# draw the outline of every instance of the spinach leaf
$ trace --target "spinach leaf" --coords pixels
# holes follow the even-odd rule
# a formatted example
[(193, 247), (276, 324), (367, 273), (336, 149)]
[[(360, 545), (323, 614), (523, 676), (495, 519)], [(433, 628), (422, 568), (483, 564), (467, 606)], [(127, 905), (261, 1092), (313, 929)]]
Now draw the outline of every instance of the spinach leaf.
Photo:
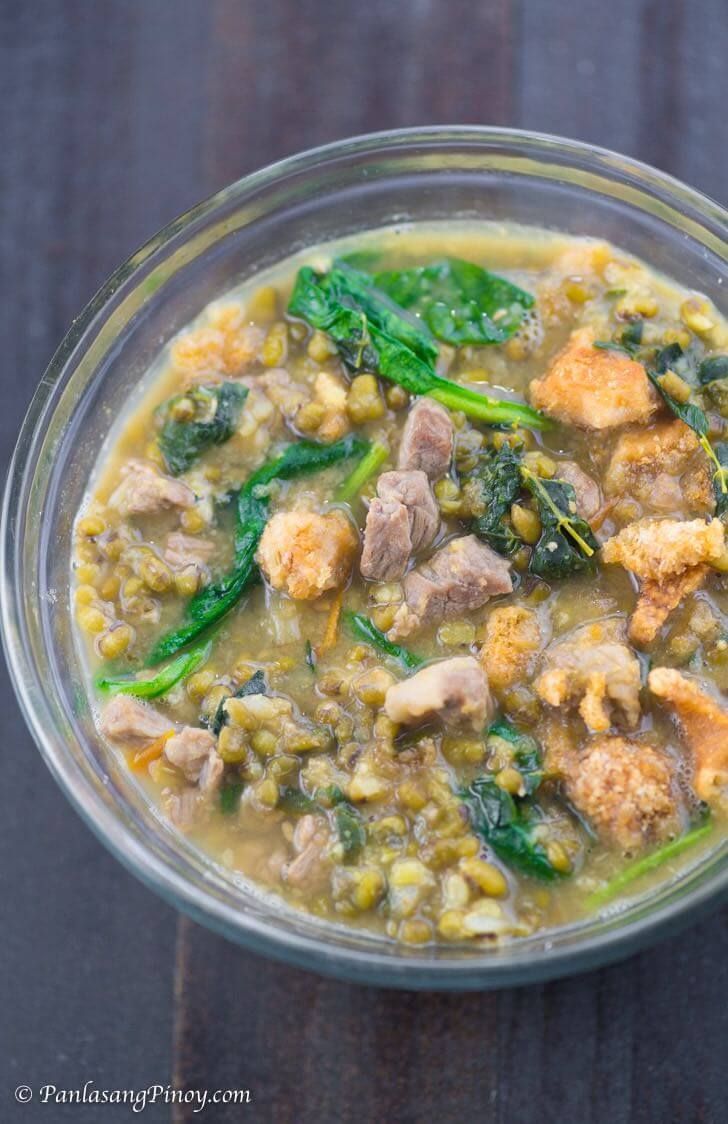
[(242, 781), (233, 780), (223, 784), (220, 790), (220, 809), (223, 814), (230, 815), (237, 811), (244, 786)]
[(525, 485), (536, 500), (542, 525), (542, 534), (534, 548), (529, 567), (531, 572), (542, 578), (561, 578), (590, 568), (598, 545), (588, 522), (577, 514), (574, 488), (564, 481), (556, 479), (541, 479), (521, 464), (521, 475)]
[(705, 385), (716, 380), (728, 378), (728, 355), (719, 355), (706, 358), (699, 365), (697, 377), (700, 384)]
[(277, 807), (289, 815), (300, 815), (323, 811), (318, 803), (300, 789), (288, 786), (284, 786), (279, 789), (279, 796)]
[(226, 706), (228, 698), (238, 698), (247, 697), (251, 695), (267, 693), (267, 686), (263, 670), (257, 670), (252, 677), (233, 692), (233, 694), (221, 700), (213, 717), (209, 724), (210, 732), (217, 736), (227, 721)]
[[(174, 475), (179, 475), (188, 469), (202, 453), (212, 446), (222, 444), (230, 438), (235, 431), (240, 411), (248, 393), (247, 387), (233, 382), (225, 382), (218, 385), (201, 385), (169, 400), (162, 408), (166, 418), (158, 440), (168, 471)], [(194, 415), (188, 420), (175, 420), (172, 414), (174, 407), (183, 400), (194, 405)]]
[(153, 698), (165, 695), (178, 683), (188, 677), (200, 666), (208, 660), (211, 652), (211, 641), (200, 644), (180, 655), (151, 677), (139, 677), (135, 675), (116, 676), (99, 675), (94, 682), (99, 691), (113, 694), (127, 694), (140, 698)]
[(273, 482), (322, 470), (353, 456), (363, 456), (369, 448), (368, 442), (351, 434), (340, 441), (326, 446), (305, 440), (288, 446), (280, 456), (266, 463), (253, 474), (239, 491), (237, 501), (238, 510), (235, 537), (235, 558), (232, 570), (194, 595), (186, 605), (183, 625), (161, 637), (146, 660), (152, 666), (176, 652), (228, 613), (238, 602), (245, 591), (260, 578), (254, 558), (268, 518), (268, 488)]
[(409, 670), (414, 670), (420, 667), (425, 661), (410, 650), (388, 640), (384, 633), (375, 626), (371, 620), (362, 614), (349, 611), (344, 613), (344, 622), (353, 635), (371, 644), (380, 651), (394, 658)]
[(342, 846), (345, 861), (350, 861), (357, 856), (366, 843), (366, 829), (359, 813), (351, 804), (344, 800), (336, 803), (333, 812), (334, 821), (339, 839)]
[(473, 830), (481, 837), (504, 862), (525, 874), (544, 880), (554, 880), (560, 873), (553, 867), (542, 844), (533, 837), (535, 823), (524, 815), (511, 795), (499, 787), (491, 777), (482, 775), (460, 793), (468, 809)]
[(309, 267), (303, 267), (298, 273), (288, 308), (290, 314), (327, 333), (336, 344), (343, 360), (351, 369), (371, 371), (402, 387), (414, 395), (430, 395), (447, 407), (487, 423), (510, 422), (544, 429), (548, 424), (547, 419), (537, 411), (524, 404), (491, 398), (437, 375), (433, 368), (411, 349), (376, 326), (357, 302), (355, 294), (349, 292), (346, 305), (326, 287), (326, 275), (318, 274)]
[(505, 279), (489, 272), (476, 264), (456, 258), (448, 258), (431, 265), (403, 270), (378, 272), (374, 276), (374, 283), (397, 304), (418, 314), (437, 338), (455, 347), (466, 344), (483, 345), (502, 343), (513, 335), (521, 324), (525, 311), (535, 305), (533, 296)]
[(539, 786), (543, 777), (541, 752), (537, 741), (532, 737), (517, 730), (510, 722), (502, 718), (495, 721), (489, 728), (487, 732), (489, 736), (494, 735), (510, 743), (513, 747), (513, 761), (522, 776), (527, 795), (533, 794)]
[(438, 355), (438, 349), (430, 333), (421, 322), (399, 308), (381, 289), (376, 288), (369, 274), (353, 268), (344, 261), (337, 261), (321, 282), (323, 288), (340, 304), (364, 312), (369, 322), (394, 339), (407, 347), (428, 365), (434, 365)]
[(481, 500), (486, 506), (485, 513), (473, 519), (472, 528), (475, 534), (502, 555), (510, 555), (520, 547), (521, 541), (508, 521), (511, 505), (517, 501), (522, 485), (520, 470), (521, 456), (511, 446), (505, 444), (498, 450), (489, 450), (473, 476), (477, 484)]

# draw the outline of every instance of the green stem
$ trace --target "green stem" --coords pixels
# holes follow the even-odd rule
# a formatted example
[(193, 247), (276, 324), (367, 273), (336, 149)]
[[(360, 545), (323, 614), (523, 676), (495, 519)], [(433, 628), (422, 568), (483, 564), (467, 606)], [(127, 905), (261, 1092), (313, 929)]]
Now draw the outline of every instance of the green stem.
[(338, 501), (350, 501), (358, 495), (367, 481), (376, 473), (378, 469), (386, 460), (389, 454), (388, 448), (379, 442), (374, 442), (369, 450), (349, 475), (339, 484), (334, 494), (334, 499)]
[(728, 494), (728, 469), (721, 464), (710, 441), (707, 436), (701, 435), (699, 439), (701, 446), (709, 458), (715, 466), (714, 479), (719, 480), (720, 489), (723, 494)]
[[(459, 411), (476, 420), (489, 424), (519, 424), (538, 429), (548, 428), (549, 422), (544, 416), (527, 405), (488, 397), (454, 383), (450, 386), (438, 386), (426, 391), (426, 395), (433, 398), (452, 410)], [(442, 384), (448, 381), (441, 379)]]
[(407, 649), (388, 640), (383, 632), (376, 627), (371, 620), (362, 614), (348, 611), (344, 613), (345, 624), (355, 636), (371, 644), (379, 650), (397, 660), (410, 670), (414, 670), (420, 667), (425, 661), (414, 653)]
[(657, 850), (629, 865), (604, 886), (590, 895), (586, 900), (586, 906), (590, 909), (598, 908), (614, 898), (633, 882), (671, 859), (679, 855), (710, 834), (714, 824), (710, 821), (666, 844)]
[(101, 675), (96, 678), (95, 684), (98, 690), (114, 695), (119, 694), (128, 694), (140, 698), (155, 698), (166, 694), (179, 682), (188, 677), (209, 659), (212, 646), (211, 641), (207, 641), (178, 656), (153, 676), (144, 678), (133, 676), (107, 676)]
[(567, 533), (575, 542), (587, 558), (592, 557), (595, 551), (579, 534), (553, 501), (537, 476), (524, 466), (521, 466), (521, 473), (525, 480), (530, 480), (537, 491), (543, 502), (556, 517), (558, 530)]

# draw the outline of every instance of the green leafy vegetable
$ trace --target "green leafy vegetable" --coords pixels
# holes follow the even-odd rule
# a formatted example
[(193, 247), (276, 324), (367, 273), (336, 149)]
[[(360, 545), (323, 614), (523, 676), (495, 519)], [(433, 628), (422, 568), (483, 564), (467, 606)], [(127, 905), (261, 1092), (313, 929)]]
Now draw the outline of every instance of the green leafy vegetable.
[(534, 548), (530, 563), (531, 572), (543, 578), (561, 578), (588, 568), (598, 546), (588, 522), (577, 514), (574, 488), (563, 480), (539, 478), (522, 464), (521, 475), (526, 486), (536, 500), (542, 525), (542, 534)]
[(488, 735), (496, 736), (506, 741), (513, 746), (513, 762), (521, 774), (527, 795), (532, 795), (540, 785), (543, 776), (541, 752), (538, 744), (534, 738), (517, 730), (510, 722), (502, 718), (494, 722), (488, 729)]
[(472, 528), (476, 535), (501, 554), (509, 555), (515, 552), (521, 544), (508, 519), (512, 504), (517, 501), (522, 485), (520, 470), (521, 459), (519, 453), (505, 443), (498, 451), (490, 450), (476, 470), (473, 479), (477, 482), (481, 498), (486, 506), (485, 512), (473, 520)]
[(431, 396), (447, 407), (487, 423), (519, 423), (543, 429), (549, 423), (539, 412), (524, 404), (493, 399), (437, 375), (432, 367), (410, 348), (377, 327), (358, 304), (355, 293), (348, 293), (346, 305), (326, 287), (326, 275), (318, 274), (309, 267), (303, 267), (298, 274), (288, 308), (290, 314), (325, 332), (334, 340), (343, 359), (351, 369), (373, 371), (389, 381), (402, 386), (411, 394)]
[(499, 787), (491, 777), (483, 775), (471, 783), (461, 794), (467, 806), (474, 831), (481, 837), (504, 862), (525, 874), (544, 880), (553, 880), (560, 874), (551, 863), (544, 847), (534, 836), (535, 822), (525, 816), (511, 795)]
[(243, 781), (231, 780), (221, 786), (220, 793), (220, 809), (223, 814), (230, 815), (237, 811), (244, 786)]
[(300, 815), (319, 812), (322, 810), (319, 804), (300, 789), (288, 786), (283, 786), (279, 790), (278, 808), (288, 814), (293, 815)]
[(431, 366), (435, 364), (438, 354), (437, 346), (423, 323), (400, 308), (381, 290), (376, 288), (370, 275), (353, 268), (345, 261), (337, 261), (321, 281), (323, 288), (339, 303), (364, 313), (371, 324), (407, 347), (424, 362)]
[(305, 440), (288, 446), (281, 456), (266, 463), (252, 475), (238, 493), (238, 507), (235, 537), (235, 560), (232, 570), (196, 594), (186, 605), (184, 624), (160, 638), (146, 662), (152, 666), (176, 652), (228, 613), (238, 603), (244, 592), (260, 578), (254, 556), (268, 519), (269, 487), (275, 480), (284, 480), (322, 470), (353, 456), (362, 456), (369, 448), (368, 442), (358, 437), (350, 435), (340, 441), (326, 446)]
[(364, 846), (366, 842), (366, 829), (359, 813), (351, 804), (345, 801), (340, 801), (335, 804), (333, 815), (339, 839), (343, 850), (345, 861), (349, 861), (355, 858)]
[(362, 489), (364, 485), (378, 470), (387, 459), (389, 451), (382, 443), (375, 442), (349, 475), (343, 480), (334, 493), (334, 500), (348, 502), (356, 497)]
[(264, 694), (268, 691), (264, 674), (261, 670), (257, 670), (252, 677), (235, 690), (233, 694), (221, 700), (209, 725), (210, 731), (217, 736), (227, 720), (226, 707), (229, 698), (240, 698), (258, 694)]
[[(158, 440), (168, 471), (175, 475), (179, 475), (188, 469), (200, 455), (213, 445), (220, 445), (229, 439), (235, 431), (240, 411), (248, 393), (247, 387), (233, 382), (225, 382), (218, 385), (201, 385), (169, 400), (163, 407), (165, 421)], [(176, 420), (173, 416), (174, 408), (183, 402), (191, 404), (195, 413), (187, 420)]]
[(109, 676), (99, 675), (94, 682), (98, 690), (114, 695), (119, 694), (128, 694), (140, 698), (153, 698), (165, 695), (178, 683), (186, 678), (209, 659), (212, 642), (208, 641), (198, 645), (179, 656), (151, 677), (127, 676)]
[(600, 907), (618, 895), (634, 881), (679, 855), (709, 835), (713, 828), (713, 821), (709, 820), (680, 837), (667, 843), (663, 846), (623, 868), (616, 876), (588, 897), (585, 904), (591, 909)]
[(713, 489), (716, 502), (716, 515), (721, 516), (728, 512), (728, 488), (724, 487), (728, 479), (728, 443), (720, 442), (713, 446), (716, 460), (720, 469), (713, 474)]
[(431, 265), (403, 270), (379, 272), (374, 275), (374, 284), (400, 306), (417, 313), (435, 337), (457, 348), (466, 344), (485, 345), (504, 342), (516, 332), (523, 319), (524, 313), (534, 305), (534, 297), (505, 279), (489, 272), (477, 265), (457, 258), (448, 258)]
[(704, 385), (717, 380), (728, 378), (728, 355), (719, 355), (706, 358), (699, 365), (697, 377), (700, 384)]
[(379, 650), (397, 660), (405, 667), (411, 670), (418, 668), (425, 662), (422, 658), (405, 648), (388, 640), (383, 632), (378, 629), (368, 617), (358, 613), (347, 611), (344, 615), (344, 622), (353, 635), (371, 644)]

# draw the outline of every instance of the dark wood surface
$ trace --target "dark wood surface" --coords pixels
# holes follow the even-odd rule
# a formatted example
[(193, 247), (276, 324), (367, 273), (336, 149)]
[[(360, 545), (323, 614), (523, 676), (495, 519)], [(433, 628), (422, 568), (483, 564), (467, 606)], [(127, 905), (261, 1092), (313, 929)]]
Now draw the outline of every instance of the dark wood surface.
[[(725, 0), (580, 0), (447, 0), (115, 0), (0, 0), (0, 457), (7, 463), (20, 421), (40, 374), (69, 322), (115, 265), (175, 214), (247, 171), (295, 150), (364, 130), (425, 123), (496, 123), (557, 132), (615, 148), (653, 163), (726, 202), (728, 198), (727, 72), (728, 16)], [(528, 1124), (717, 1123), (728, 1118), (728, 975), (725, 912), (622, 964), (567, 981), (491, 994), (459, 996), (392, 993), (337, 984), (251, 956), (179, 917), (120, 868), (74, 815), (39, 760), (3, 673), (0, 706), (3, 795), (0, 823), (0, 1121), (137, 1119), (128, 1109), (39, 1105), (38, 1086), (124, 1088), (173, 1083), (183, 1088), (250, 1088), (253, 1102), (243, 1109), (148, 1108), (138, 1119), (303, 1122), (473, 1120)], [(32, 1104), (16, 1105), (12, 1092), (22, 1082), (37, 1091)]]

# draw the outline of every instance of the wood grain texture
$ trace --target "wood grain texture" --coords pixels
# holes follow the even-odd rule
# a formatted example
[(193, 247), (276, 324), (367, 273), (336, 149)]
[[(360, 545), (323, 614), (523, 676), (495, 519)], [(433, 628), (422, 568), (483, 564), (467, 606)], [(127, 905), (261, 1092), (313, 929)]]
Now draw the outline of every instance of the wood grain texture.
[[(728, 194), (725, 116), (728, 18), (724, 0), (689, 6), (678, 0), (537, 0), (449, 0), (297, 0), (33, 0), (0, 0), (0, 343), (0, 444), (6, 462), (22, 415), (45, 364), (73, 316), (117, 263), (176, 214), (243, 173), (293, 151), (357, 132), (420, 123), (489, 122), (558, 132), (632, 153), (726, 201)], [(11, 1092), (19, 1082), (131, 1087), (173, 1080), (187, 1088), (250, 1087), (254, 1102), (246, 1110), (175, 1110), (174, 1120), (335, 1121), (461, 1121), (579, 1124), (717, 1124), (728, 1116), (726, 912), (661, 946), (604, 971), (545, 986), (470, 996), (422, 995), (350, 987), (252, 957), (175, 915), (114, 863), (69, 809), (37, 757), (4, 677), (0, 682), (0, 720), (7, 799), (0, 823), (3, 960), (0, 1062), (0, 1120), (101, 1120), (96, 1110), (14, 1104)], [(141, 1119), (169, 1121), (170, 1109), (154, 1109)]]

